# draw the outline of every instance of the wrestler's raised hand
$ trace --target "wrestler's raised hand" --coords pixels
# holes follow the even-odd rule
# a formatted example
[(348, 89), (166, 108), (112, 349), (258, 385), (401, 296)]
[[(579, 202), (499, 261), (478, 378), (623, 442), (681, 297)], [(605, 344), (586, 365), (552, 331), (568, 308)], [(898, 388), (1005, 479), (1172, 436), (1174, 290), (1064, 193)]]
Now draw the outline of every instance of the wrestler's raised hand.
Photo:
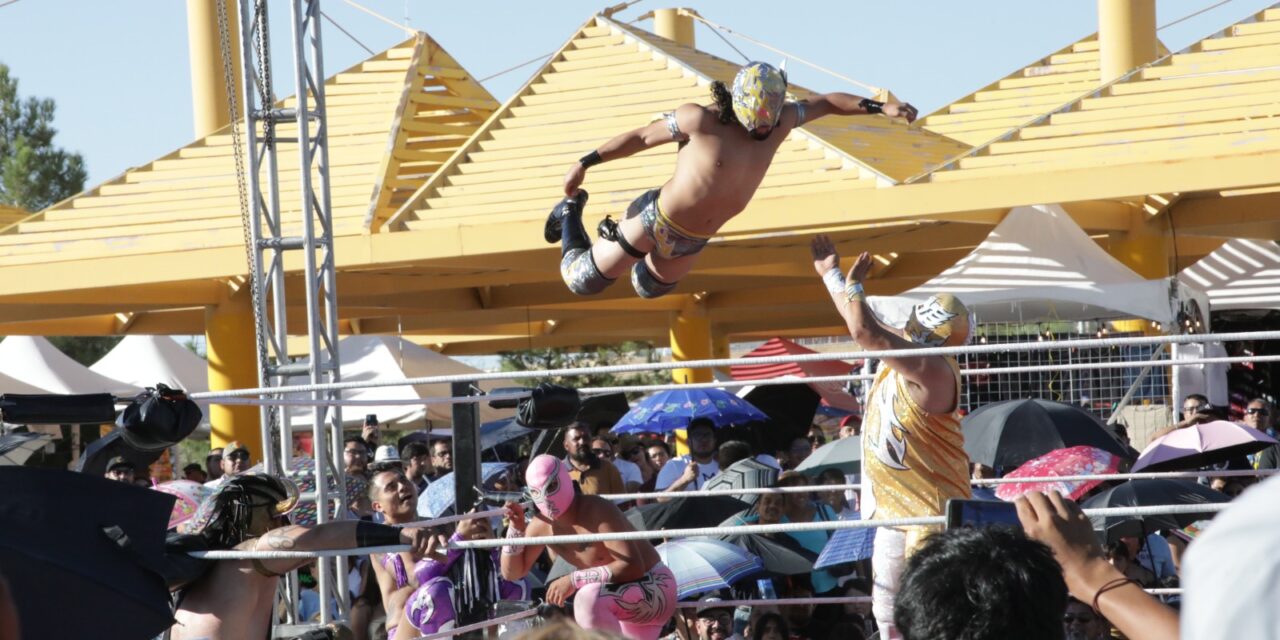
[(810, 247), (815, 270), (821, 277), (833, 268), (838, 268), (840, 259), (834, 243), (824, 234), (819, 234), (812, 239)]
[(892, 117), (901, 117), (907, 120), (908, 124), (914, 122), (918, 116), (918, 112), (916, 108), (908, 103), (885, 103), (882, 108), (882, 112), (886, 115)]
[(407, 527), (402, 529), (400, 537), (403, 544), (407, 544), (411, 547), (410, 552), (417, 558), (425, 557), (430, 551), (431, 543), (433, 536), (430, 530), (425, 528), (411, 528)]
[(565, 575), (553, 581), (547, 586), (546, 595), (546, 602), (556, 606), (564, 606), (565, 601), (577, 591), (574, 585), (572, 575)]
[(864, 282), (870, 271), (872, 264), (871, 255), (867, 252), (862, 252), (858, 257), (848, 273), (847, 278), (847, 282)]
[(572, 167), (565, 177), (564, 182), (564, 192), (567, 197), (572, 197), (576, 195), (586, 175), (586, 167), (579, 162), (574, 162)]
[(510, 527), (521, 533), (525, 532), (527, 525), (525, 518), (525, 511), (522, 505), (514, 501), (508, 501), (504, 506), (504, 516), (508, 521)]

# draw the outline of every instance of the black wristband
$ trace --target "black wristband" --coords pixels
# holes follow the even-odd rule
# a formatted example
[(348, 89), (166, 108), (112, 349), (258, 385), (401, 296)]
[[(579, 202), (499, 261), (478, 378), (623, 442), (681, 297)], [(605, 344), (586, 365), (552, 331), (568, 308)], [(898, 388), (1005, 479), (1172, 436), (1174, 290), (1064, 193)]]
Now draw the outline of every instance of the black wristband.
[(400, 528), (364, 521), (359, 521), (356, 526), (356, 538), (357, 548), (399, 545), (401, 542), (401, 532)]
[(868, 98), (864, 98), (859, 102), (859, 107), (863, 109), (869, 114), (878, 114), (883, 112), (884, 102), (876, 101)]
[(579, 161), (584, 168), (589, 168), (595, 165), (602, 163), (603, 159), (598, 151), (594, 150), (592, 152), (582, 157)]

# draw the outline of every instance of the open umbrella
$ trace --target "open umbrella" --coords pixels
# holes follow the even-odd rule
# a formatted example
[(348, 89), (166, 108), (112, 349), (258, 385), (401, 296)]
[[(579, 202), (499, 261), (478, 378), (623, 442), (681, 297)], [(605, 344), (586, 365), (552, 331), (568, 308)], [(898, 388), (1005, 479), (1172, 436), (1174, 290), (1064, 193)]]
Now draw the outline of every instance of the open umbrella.
[(16, 605), (24, 638), (91, 638), (109, 640), (132, 640), (152, 638), (173, 624), (168, 590), (157, 569), (163, 564), (165, 527), (172, 507), (173, 497), (132, 485), (68, 471), (8, 466), (0, 468), (0, 532), (0, 564)]
[(1151, 442), (1143, 451), (1134, 465), (1133, 471), (1168, 471), (1191, 470), (1227, 461), (1260, 451), (1278, 442), (1260, 430), (1231, 422), (1220, 420), (1178, 429)]
[[(807, 550), (787, 534), (753, 534), (727, 533), (715, 538), (742, 548), (761, 559), (765, 571), (777, 575), (796, 575), (807, 574), (813, 571), (817, 555)], [(745, 511), (726, 520), (720, 525), (723, 527), (743, 525)]]
[(214, 489), (199, 483), (187, 480), (173, 480), (153, 486), (154, 490), (174, 496), (175, 500), (168, 523), (168, 528), (173, 529), (189, 521), (195, 517), (203, 500), (213, 494)]
[(857, 474), (861, 473), (861, 464), (862, 452), (860, 435), (832, 441), (820, 447), (809, 455), (795, 470), (808, 476), (815, 477), (827, 469), (834, 468), (847, 475)]
[(625, 514), (629, 522), (639, 530), (654, 530), (711, 527), (717, 526), (727, 518), (746, 509), (748, 505), (743, 501), (730, 496), (712, 496), (694, 499), (674, 499), (670, 501), (644, 505), (628, 510)]
[[(1113, 507), (1197, 504), (1225, 502), (1230, 501), (1228, 496), (1190, 480), (1163, 478), (1151, 479), (1135, 479), (1105, 490), (1085, 501), (1082, 505), (1085, 509)], [(1188, 513), (1184, 514), (1164, 514), (1141, 516), (1111, 516), (1091, 518), (1095, 530), (1105, 532), (1108, 539), (1113, 541), (1122, 536), (1141, 537), (1156, 531), (1181, 529), (1212, 515), (1204, 513)]]
[(814, 564), (814, 569), (822, 569), (827, 567), (871, 558), (877, 528), (866, 528), (840, 529), (833, 532), (831, 537), (822, 550)]
[[(763, 463), (753, 458), (747, 458), (734, 463), (706, 481), (703, 486), (703, 490), (723, 489), (765, 488), (773, 486), (779, 474), (778, 469)], [(732, 497), (743, 502), (747, 505), (754, 505), (759, 498), (759, 494), (740, 494)], [(697, 502), (697, 500), (679, 500), (679, 502)]]
[(763, 561), (740, 547), (719, 540), (690, 538), (673, 540), (655, 547), (663, 561), (672, 571), (677, 581), (677, 599), (683, 599), (731, 586), (739, 580), (763, 570)]
[(105, 475), (107, 463), (116, 456), (121, 456), (133, 464), (136, 469), (145, 469), (158, 460), (163, 451), (145, 452), (130, 446), (123, 438), (124, 429), (115, 429), (106, 435), (95, 440), (86, 447), (78, 463), (76, 470), (87, 475), (100, 476)]
[[(1111, 474), (1119, 471), (1121, 459), (1110, 453), (1090, 446), (1078, 446), (1062, 449), (1057, 449), (1027, 462), (1005, 476), (1009, 478)], [(995, 491), (996, 496), (1002, 500), (1011, 501), (1030, 491), (1047, 492), (1055, 489), (1074, 501), (1079, 499), (1100, 484), (1102, 480), (1070, 481), (1053, 480), (1041, 481), (1032, 480), (1027, 482), (999, 484)]]
[(1013, 468), (1055, 449), (1084, 445), (1095, 447), (1126, 459), (1135, 457), (1131, 449), (1120, 443), (1097, 417), (1075, 406), (1038, 399), (1023, 399), (989, 404), (977, 409), (963, 419), (964, 448), (971, 461), (998, 468)]
[(0, 465), (7, 465), (22, 466), (33, 454), (41, 449), (52, 440), (52, 436), (46, 434), (25, 432), (8, 434), (0, 437)]
[[(418, 516), (426, 518), (437, 518), (448, 514), (452, 512), (456, 498), (455, 474), (451, 472), (431, 482), (425, 491), (419, 497), (417, 507)], [(486, 484), (512, 467), (511, 463), (503, 463), (483, 462), (481, 472), (481, 481)]]
[(616, 433), (666, 433), (686, 428), (691, 420), (698, 418), (709, 420), (715, 428), (767, 421), (769, 417), (745, 400), (719, 389), (718, 388), (660, 391), (641, 400), (611, 429)]

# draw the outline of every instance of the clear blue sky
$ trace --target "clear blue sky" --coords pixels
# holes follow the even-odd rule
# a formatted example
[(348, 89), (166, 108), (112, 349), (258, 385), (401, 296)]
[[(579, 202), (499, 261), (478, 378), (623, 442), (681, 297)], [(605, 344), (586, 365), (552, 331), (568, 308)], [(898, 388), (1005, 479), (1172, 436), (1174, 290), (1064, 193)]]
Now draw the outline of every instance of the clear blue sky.
[[(20, 0), (0, 8), (0, 61), (10, 66), (23, 96), (51, 97), (57, 101), (57, 143), (85, 155), (92, 186), (182, 146), (193, 138), (185, 8), (182, 0)], [(1097, 29), (1095, 0), (971, 0), (759, 2), (755, 0), (690, 0), (684, 3), (711, 20), (870, 84), (887, 87), (927, 113)], [(608, 3), (577, 0), (440, 2), (432, 0), (367, 0), (366, 6), (428, 32), (479, 78), (558, 48), (585, 19)], [(1168, 48), (1177, 50), (1272, 3), (1267, 0), (1236, 0), (1159, 33)], [(326, 0), (324, 11), (376, 52), (405, 39), (405, 34), (338, 0)], [(287, 2), (272, 2), (277, 88), (279, 95), (291, 93)], [(332, 74), (369, 56), (365, 51), (326, 22), (324, 28), (326, 73)], [(818, 90), (858, 90), (836, 79), (791, 62), (793, 81)], [(1212, 4), (1215, 0), (1157, 0), (1158, 24), (1164, 24)], [(506, 100), (537, 69), (537, 64), (484, 83), (497, 98)], [(733, 61), (742, 59), (706, 27), (697, 26), (697, 46)], [(624, 22), (650, 10), (679, 4), (647, 0), (618, 15)], [(750, 57), (776, 62), (778, 56), (730, 37)]]

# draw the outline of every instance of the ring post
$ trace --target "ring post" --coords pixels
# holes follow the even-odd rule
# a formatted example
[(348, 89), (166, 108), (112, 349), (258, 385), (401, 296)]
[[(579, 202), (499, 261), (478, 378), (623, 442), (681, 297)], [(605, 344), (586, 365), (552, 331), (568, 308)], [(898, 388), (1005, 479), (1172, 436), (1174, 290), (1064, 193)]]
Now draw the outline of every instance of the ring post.
[[(464, 513), (472, 508), (479, 498), (477, 488), (481, 483), (481, 475), (479, 431), (479, 405), (475, 402), (453, 404), (453, 450), (455, 482), (455, 509), (458, 514)], [(468, 396), (473, 394), (474, 382), (453, 382), (450, 393), (454, 396)]]

